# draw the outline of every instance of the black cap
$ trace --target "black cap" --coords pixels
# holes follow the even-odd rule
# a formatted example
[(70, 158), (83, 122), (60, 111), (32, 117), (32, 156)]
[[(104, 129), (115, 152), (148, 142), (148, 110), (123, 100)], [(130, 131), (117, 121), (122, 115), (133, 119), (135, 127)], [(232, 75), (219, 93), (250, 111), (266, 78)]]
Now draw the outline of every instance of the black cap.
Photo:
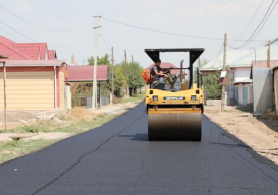
[(159, 59), (158, 58), (155, 62), (155, 63), (160, 62), (162, 61)]

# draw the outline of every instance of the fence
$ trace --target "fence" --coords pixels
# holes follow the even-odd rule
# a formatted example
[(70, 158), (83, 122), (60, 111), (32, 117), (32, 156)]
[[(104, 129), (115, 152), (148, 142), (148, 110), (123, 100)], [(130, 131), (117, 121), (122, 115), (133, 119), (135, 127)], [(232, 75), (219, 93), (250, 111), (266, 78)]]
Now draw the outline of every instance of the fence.
[[(77, 107), (92, 108), (92, 97), (90, 96), (80, 96), (76, 95), (78, 96), (72, 96), (72, 107)], [(109, 97), (101, 96), (97, 103), (97, 105), (101, 107), (104, 106), (109, 105), (110, 103), (110, 99)]]

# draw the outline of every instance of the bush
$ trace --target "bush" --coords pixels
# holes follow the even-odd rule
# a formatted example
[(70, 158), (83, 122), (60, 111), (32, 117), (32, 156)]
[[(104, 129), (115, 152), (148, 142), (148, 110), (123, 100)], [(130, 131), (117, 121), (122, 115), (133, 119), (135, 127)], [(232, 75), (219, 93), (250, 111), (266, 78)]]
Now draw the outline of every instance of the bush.
[(36, 133), (39, 131), (33, 127), (28, 126), (24, 126), (22, 130), (25, 132), (32, 133)]

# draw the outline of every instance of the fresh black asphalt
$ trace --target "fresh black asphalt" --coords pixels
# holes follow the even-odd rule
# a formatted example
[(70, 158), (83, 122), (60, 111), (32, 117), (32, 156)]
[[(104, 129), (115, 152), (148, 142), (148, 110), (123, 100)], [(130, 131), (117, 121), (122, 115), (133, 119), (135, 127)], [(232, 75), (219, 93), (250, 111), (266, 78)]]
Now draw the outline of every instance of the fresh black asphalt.
[(203, 138), (201, 142), (148, 142), (147, 137), (147, 118), (143, 103), (124, 115), (101, 127), (90, 131), (64, 140), (39, 152), (16, 159), (5, 163), (0, 166), (0, 195), (30, 195), (34, 194), (45, 195), (63, 195), (122, 194), (174, 194), (207, 195), (205, 194), (235, 195), (278, 194), (278, 172), (267, 164), (259, 162), (251, 153), (249, 148), (230, 139), (223, 130), (211, 122), (204, 116), (202, 120), (203, 130)]

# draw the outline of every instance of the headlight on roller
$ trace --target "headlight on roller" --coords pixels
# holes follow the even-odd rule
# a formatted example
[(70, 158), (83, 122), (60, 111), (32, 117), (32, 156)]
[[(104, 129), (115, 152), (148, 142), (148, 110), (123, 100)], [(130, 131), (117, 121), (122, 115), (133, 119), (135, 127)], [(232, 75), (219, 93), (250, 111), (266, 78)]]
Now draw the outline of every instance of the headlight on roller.
[(191, 101), (196, 101), (196, 95), (192, 95), (191, 97)]
[(153, 96), (153, 101), (158, 101), (158, 96)]

